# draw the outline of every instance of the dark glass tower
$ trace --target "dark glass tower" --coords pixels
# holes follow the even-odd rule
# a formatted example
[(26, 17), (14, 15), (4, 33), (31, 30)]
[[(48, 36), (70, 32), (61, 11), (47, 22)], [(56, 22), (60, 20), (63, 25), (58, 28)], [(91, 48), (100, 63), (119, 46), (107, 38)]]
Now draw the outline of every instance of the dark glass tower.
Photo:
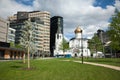
[[(63, 17), (59, 16), (55, 16), (53, 17), (52, 17), (50, 21), (51, 21), (50, 26), (50, 47), (51, 55), (52, 57), (54, 53), (55, 43), (55, 33), (56, 35), (57, 31), (60, 31), (63, 35)], [(57, 30), (60, 29), (62, 30)]]

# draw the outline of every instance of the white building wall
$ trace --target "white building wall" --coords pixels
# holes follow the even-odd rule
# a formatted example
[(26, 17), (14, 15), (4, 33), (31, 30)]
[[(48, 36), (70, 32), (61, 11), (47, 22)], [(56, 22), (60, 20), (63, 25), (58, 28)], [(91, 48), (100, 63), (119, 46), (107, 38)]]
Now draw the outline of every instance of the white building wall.
[(90, 57), (90, 50), (88, 48), (88, 40), (83, 38), (82, 35), (82, 31), (80, 27), (77, 27), (74, 32), (75, 32), (75, 38), (72, 38), (69, 43), (70, 50), (71, 52), (71, 56), (75, 57), (73, 56), (81, 57), (83, 53), (83, 56), (88, 57)]
[(61, 33), (57, 33), (56, 35), (55, 44), (54, 56), (59, 55), (63, 55), (63, 50), (60, 49), (61, 45), (63, 41), (63, 35)]
[(81, 38), (82, 34), (81, 33), (77, 33), (76, 36), (76, 38)]

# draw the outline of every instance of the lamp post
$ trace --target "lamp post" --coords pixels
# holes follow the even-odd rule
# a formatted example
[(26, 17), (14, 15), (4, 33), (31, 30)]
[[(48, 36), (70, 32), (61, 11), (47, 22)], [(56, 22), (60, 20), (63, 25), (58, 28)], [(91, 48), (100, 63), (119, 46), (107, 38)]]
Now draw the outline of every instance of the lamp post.
[(81, 49), (82, 63), (83, 65), (83, 41), (82, 34), (83, 30), (81, 28), (77, 27), (75, 31), (74, 31), (76, 35), (76, 38), (81, 40), (81, 44), (79, 46)]
[(100, 38), (102, 45), (103, 50), (103, 54), (105, 54), (104, 45), (104, 36), (103, 38), (104, 31), (100, 29), (97, 31), (98, 37), (100, 37)]
[(82, 60), (82, 65), (83, 63), (83, 38), (82, 34), (83, 30), (81, 30), (81, 48)]

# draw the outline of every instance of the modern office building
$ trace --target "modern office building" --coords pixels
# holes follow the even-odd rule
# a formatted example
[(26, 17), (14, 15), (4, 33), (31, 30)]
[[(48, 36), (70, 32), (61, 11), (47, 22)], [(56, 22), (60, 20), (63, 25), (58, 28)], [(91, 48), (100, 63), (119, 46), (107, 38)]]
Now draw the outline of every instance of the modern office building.
[(45, 53), (48, 54), (50, 53), (50, 13), (46, 11), (38, 11), (24, 12), (20, 11), (22, 12), (17, 12), (17, 14), (13, 14), (15, 15), (9, 17), (8, 19), (10, 22), (10, 27), (16, 29), (15, 42), (15, 43), (20, 44), (20, 42), (22, 35), (22, 31), (25, 25), (24, 23), (27, 19), (28, 20), (32, 23), (32, 27), (34, 28), (34, 31), (33, 31), (35, 35), (33, 36), (34, 38), (34, 42), (32, 43), (35, 43), (37, 47), (38, 51), (39, 51), (45, 54)]
[(16, 43), (15, 42), (15, 32), (16, 30), (12, 28), (8, 28), (8, 31), (7, 42), (11, 43), (10, 42)]
[(0, 18), (0, 41), (3, 42), (7, 42), (7, 36), (8, 32), (9, 22), (2, 18)]
[[(57, 31), (61, 31), (61, 34), (63, 34), (63, 17), (59, 16), (55, 16), (51, 18), (50, 32), (50, 46), (51, 56), (55, 55), (54, 54), (55, 44), (55, 38), (56, 40), (55, 36), (57, 32)], [(58, 30), (59, 29), (61, 30)]]

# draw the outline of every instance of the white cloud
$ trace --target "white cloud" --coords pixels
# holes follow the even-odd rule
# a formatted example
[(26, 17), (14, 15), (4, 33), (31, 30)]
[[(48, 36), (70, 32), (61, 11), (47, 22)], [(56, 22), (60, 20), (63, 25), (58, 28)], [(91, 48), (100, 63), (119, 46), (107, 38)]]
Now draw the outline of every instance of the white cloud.
[[(66, 33), (70, 33), (74, 31), (75, 27), (79, 26), (77, 25), (81, 25), (81, 26), (84, 30), (85, 31), (84, 35), (85, 37), (89, 37), (90, 38), (93, 34), (94, 33), (98, 30), (97, 29), (101, 28), (102, 29), (106, 29), (107, 27), (108, 21), (111, 16), (114, 12), (115, 7), (111, 6), (107, 6), (107, 7), (108, 8), (104, 9), (100, 7), (95, 7), (93, 6), (94, 0), (88, 0), (87, 4), (85, 0), (69, 0), (69, 2), (65, 0), (63, 1), (64, 0), (59, 0), (62, 2), (58, 2), (60, 3), (56, 5), (61, 7), (60, 8), (60, 9), (53, 8), (57, 11), (55, 12), (59, 13), (59, 14), (64, 17), (65, 27), (64, 25), (65, 30), (64, 28), (65, 35)], [(93, 26), (92, 30), (89, 30), (89, 26), (90, 28), (92, 24)], [(62, 7), (61, 5), (62, 3)]]
[[(106, 29), (108, 25), (109, 22), (108, 21), (112, 14), (113, 16), (115, 8), (116, 7), (110, 5), (105, 8), (107, 9), (104, 9), (100, 7), (94, 7), (93, 5), (95, 2), (95, 0), (63, 0), (34, 0), (33, 2), (33, 6), (24, 5), (19, 3), (15, 2), (15, 0), (0, 0), (0, 16), (2, 17), (12, 15), (16, 13), (18, 11), (25, 10), (29, 11), (32, 10), (37, 10), (44, 11), (42, 10), (50, 11), (52, 16), (58, 15), (63, 17), (64, 21), (64, 32), (65, 36), (69, 37), (69, 38), (74, 36), (74, 30), (79, 24), (84, 30), (84, 37), (91, 38), (93, 34), (98, 30), (96, 29)], [(117, 1), (115, 4), (115, 6), (120, 7), (120, 1)]]
[(120, 0), (115, 0), (115, 6), (120, 12)]
[(19, 3), (15, 2), (15, 0), (0, 0), (0, 16), (4, 18), (7, 18), (7, 16), (10, 16), (16, 13), (18, 12), (16, 11), (27, 11), (25, 10), (29, 11), (33, 9), (32, 8), (31, 6), (27, 6), (22, 4), (17, 4)]

